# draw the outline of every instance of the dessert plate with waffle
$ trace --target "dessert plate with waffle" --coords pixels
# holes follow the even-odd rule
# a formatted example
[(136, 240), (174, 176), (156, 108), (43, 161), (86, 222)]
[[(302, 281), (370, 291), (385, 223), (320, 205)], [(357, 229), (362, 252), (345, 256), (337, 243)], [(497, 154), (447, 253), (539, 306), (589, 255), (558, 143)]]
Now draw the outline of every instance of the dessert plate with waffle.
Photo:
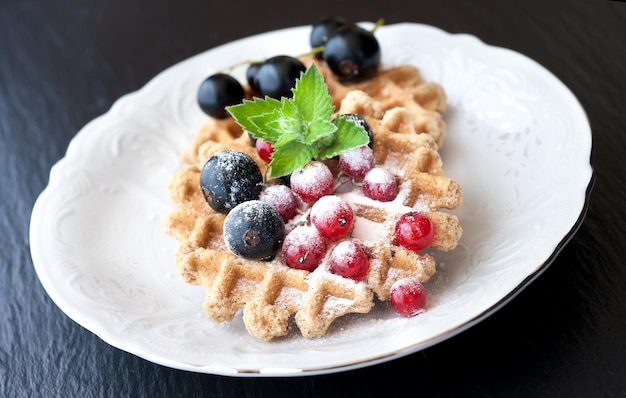
[[(118, 100), (109, 112), (86, 125), (71, 142), (66, 155), (51, 171), (49, 184), (36, 202), (31, 220), (31, 250), (37, 273), (48, 294), (66, 314), (110, 344), (151, 361), (183, 370), (238, 376), (298, 376), (334, 372), (371, 365), (416, 352), (462, 332), (502, 307), (545, 269), (577, 229), (584, 215), (592, 174), (590, 163), (591, 133), (583, 110), (568, 88), (539, 64), (516, 52), (490, 46), (469, 35), (452, 35), (431, 26), (408, 23), (375, 27), (382, 54), (380, 67), (374, 76), (360, 83), (346, 83), (335, 77), (324, 61), (307, 54), (300, 59), (308, 66), (315, 64), (327, 86), (336, 115), (360, 114), (372, 129), (371, 146), (374, 164), (391, 171), (398, 186), (393, 197), (383, 201), (364, 196), (365, 183), (344, 176), (337, 156), (322, 161), (334, 177), (332, 196), (348, 202), (355, 217), (346, 235), (323, 238), (327, 249), (312, 270), (290, 266), (279, 248), (268, 259), (249, 258), (233, 251), (224, 226), (230, 211), (216, 211), (201, 188), (200, 178), (205, 162), (217, 154), (233, 150), (247, 155), (263, 174), (263, 186), (276, 185), (246, 132), (232, 117), (216, 118), (203, 114), (195, 100), (199, 85), (208, 75), (226, 70), (237, 80), (246, 82), (246, 68), (241, 61), (265, 59), (278, 54), (306, 54), (311, 26), (295, 27), (254, 36), (212, 49), (165, 70), (140, 90)], [(428, 294), (425, 306), (414, 316), (401, 316), (389, 300), (394, 284), (407, 279), (418, 281)], [(409, 249), (397, 235), (398, 221), (405, 213), (426, 215), (434, 232), (426, 248)], [(367, 259), (367, 269), (358, 277), (344, 277), (333, 266), (333, 251), (348, 242), (357, 242)], [(297, 214), (279, 222), (285, 233), (278, 243), (282, 244), (296, 228), (313, 228), (316, 206), (299, 197)]]

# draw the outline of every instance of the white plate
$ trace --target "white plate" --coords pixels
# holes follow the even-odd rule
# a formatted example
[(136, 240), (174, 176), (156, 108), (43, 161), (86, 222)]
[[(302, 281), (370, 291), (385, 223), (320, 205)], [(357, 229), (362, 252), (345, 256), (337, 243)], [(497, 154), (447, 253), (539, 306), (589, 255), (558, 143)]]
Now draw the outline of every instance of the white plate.
[[(299, 54), (308, 51), (309, 27), (296, 27), (255, 36), (207, 51), (165, 70), (137, 92), (124, 96), (105, 114), (85, 126), (70, 143), (66, 156), (51, 169), (49, 184), (34, 205), (30, 233), (32, 257), (41, 283), (55, 303), (72, 319), (116, 347), (165, 366), (198, 372), (244, 376), (296, 376), (333, 372), (370, 365), (415, 352), (461, 332), (500, 308), (548, 266), (577, 228), (584, 214), (593, 172), (590, 165), (591, 131), (583, 110), (571, 92), (546, 69), (526, 57), (509, 50), (488, 46), (470, 35), (452, 35), (432, 27), (416, 24), (400, 24), (381, 27), (376, 34), (382, 46), (384, 65), (410, 63), (420, 67), (426, 79), (442, 83), (449, 97), (449, 109), (445, 115), (449, 133), (442, 152), (446, 174), (458, 180), (464, 189), (465, 202), (456, 212), (465, 228), (461, 244), (455, 251), (439, 256), (438, 273), (429, 283), (429, 310), (416, 318), (406, 319), (395, 316), (387, 305), (380, 305), (370, 314), (347, 317), (334, 323), (326, 337), (308, 340), (293, 334), (277, 342), (265, 343), (248, 336), (239, 317), (232, 323), (214, 324), (201, 315), (203, 289), (185, 284), (174, 270), (173, 257), (176, 242), (161, 231), (160, 221), (172, 207), (166, 186), (171, 173), (181, 166), (178, 158), (205, 118), (194, 103), (197, 86), (208, 74), (246, 59), (260, 59), (279, 54)], [(244, 66), (233, 73), (243, 81)]]

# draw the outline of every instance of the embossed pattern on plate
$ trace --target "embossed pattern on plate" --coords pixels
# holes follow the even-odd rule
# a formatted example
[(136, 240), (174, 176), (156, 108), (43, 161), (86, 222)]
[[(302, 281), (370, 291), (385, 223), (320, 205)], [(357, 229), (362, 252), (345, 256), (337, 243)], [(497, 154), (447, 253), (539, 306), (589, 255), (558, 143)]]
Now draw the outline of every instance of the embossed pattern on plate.
[[(546, 268), (577, 228), (584, 214), (592, 173), (590, 163), (591, 131), (583, 110), (570, 91), (541, 65), (516, 52), (487, 45), (470, 35), (453, 35), (420, 23), (383, 26), (376, 33), (382, 47), (384, 65), (412, 63), (421, 69), (426, 79), (441, 83), (449, 96), (449, 109), (444, 116), (449, 132), (442, 150), (445, 173), (461, 183), (466, 201), (456, 212), (465, 230), (460, 245), (454, 252), (438, 254), (438, 273), (429, 283), (429, 311), (412, 319), (397, 318), (385, 303), (378, 305), (370, 314), (350, 316), (336, 322), (324, 338), (309, 340), (294, 335), (269, 344), (250, 337), (239, 318), (228, 324), (213, 324), (201, 314), (202, 289), (185, 284), (174, 270), (173, 257), (176, 242), (163, 234), (159, 222), (172, 206), (166, 187), (170, 174), (180, 166), (179, 156), (205, 118), (194, 103), (197, 86), (208, 74), (246, 59), (258, 59), (282, 53), (299, 54), (307, 51), (309, 27), (298, 27), (266, 33), (212, 49), (165, 70), (140, 90), (120, 98), (107, 113), (86, 125), (70, 143), (65, 157), (52, 168), (49, 183), (36, 202), (31, 218), (31, 251), (37, 274), (50, 297), (69, 317), (114, 346), (164, 366), (199, 372), (243, 376), (295, 376), (334, 372), (378, 363), (423, 349), (461, 332), (497, 310)], [(244, 67), (234, 70), (235, 76), (244, 80)]]

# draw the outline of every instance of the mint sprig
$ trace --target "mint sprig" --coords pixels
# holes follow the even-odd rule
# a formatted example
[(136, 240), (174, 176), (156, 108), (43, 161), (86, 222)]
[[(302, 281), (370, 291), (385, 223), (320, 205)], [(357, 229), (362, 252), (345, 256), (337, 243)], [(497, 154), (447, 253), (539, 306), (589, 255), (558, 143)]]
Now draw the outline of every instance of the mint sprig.
[(296, 80), (292, 98), (274, 99), (266, 96), (264, 99), (256, 98), (226, 108), (240, 126), (255, 138), (271, 142), (274, 149), (272, 156), (270, 177), (274, 178), (287, 175), (302, 167), (312, 159), (321, 160), (334, 157), (344, 151), (367, 144), (369, 140), (367, 132), (360, 126), (338, 114), (334, 123), (330, 120), (335, 110), (327, 86), (321, 74), (314, 63)]

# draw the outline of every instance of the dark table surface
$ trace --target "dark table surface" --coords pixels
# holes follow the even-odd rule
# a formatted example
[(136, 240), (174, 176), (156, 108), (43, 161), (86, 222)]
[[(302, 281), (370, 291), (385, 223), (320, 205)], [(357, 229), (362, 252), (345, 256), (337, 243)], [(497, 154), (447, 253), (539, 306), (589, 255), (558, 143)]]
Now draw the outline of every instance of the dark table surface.
[[(0, 231), (0, 396), (118, 397), (123, 396), (353, 396), (626, 397), (626, 123), (626, 3), (614, 1), (562, 1), (514, 0), (456, 1), (390, 0), (371, 2), (348, 0), (302, 2), (278, 0), (226, 2), (189, 0), (165, 1), (126, 0), (0, 1)], [(229, 41), (265, 31), (311, 23), (327, 14), (372, 21), (384, 16), (387, 23), (416, 22), (433, 25), (453, 33), (469, 33), (492, 45), (510, 48), (537, 60), (566, 84), (578, 98), (587, 113), (593, 133), (592, 162), (596, 177), (585, 221), (548, 270), (499, 311), (468, 330), (437, 345), (399, 359), (369, 367), (334, 374), (296, 378), (236, 378), (187, 372), (160, 366), (109, 345), (65, 316), (46, 294), (35, 273), (30, 253), (28, 232), (32, 206), (47, 183), (51, 166), (63, 157), (69, 141), (86, 123), (107, 111), (118, 97), (140, 88), (160, 71), (190, 56)]]

